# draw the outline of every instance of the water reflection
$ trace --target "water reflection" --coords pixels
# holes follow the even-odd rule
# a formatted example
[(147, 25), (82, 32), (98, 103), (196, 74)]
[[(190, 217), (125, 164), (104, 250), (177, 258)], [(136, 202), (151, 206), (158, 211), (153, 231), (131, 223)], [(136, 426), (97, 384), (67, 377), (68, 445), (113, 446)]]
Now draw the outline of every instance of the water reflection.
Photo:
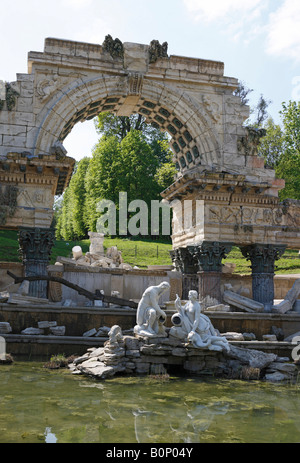
[(173, 378), (168, 382), (152, 381), (148, 378), (116, 378), (102, 382), (71, 374), (68, 370), (51, 371), (43, 369), (42, 364), (22, 363), (0, 367), (0, 442), (90, 443), (95, 442), (118, 443), (187, 443), (210, 442), (300, 442), (300, 396), (298, 387), (286, 386), (278, 386), (256, 382), (249, 383), (240, 381), (185, 379)]
[(55, 435), (51, 432), (51, 428), (47, 427), (44, 434), (45, 436), (45, 443), (57, 443), (57, 439)]

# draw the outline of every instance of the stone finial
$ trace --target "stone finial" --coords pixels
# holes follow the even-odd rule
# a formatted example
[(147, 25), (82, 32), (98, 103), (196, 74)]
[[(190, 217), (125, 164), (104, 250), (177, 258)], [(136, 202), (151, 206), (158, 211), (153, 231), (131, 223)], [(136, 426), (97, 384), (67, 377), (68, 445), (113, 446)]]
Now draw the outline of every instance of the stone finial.
[(149, 51), (149, 62), (151, 63), (155, 63), (158, 59), (163, 58), (168, 58), (168, 44), (169, 43), (165, 42), (161, 45), (159, 41), (157, 40), (152, 40), (150, 44)]
[(104, 41), (102, 46), (104, 51), (110, 54), (113, 59), (119, 58), (123, 59), (124, 55), (124, 51), (123, 44), (118, 38), (114, 39), (113, 39), (111, 35), (107, 35)]

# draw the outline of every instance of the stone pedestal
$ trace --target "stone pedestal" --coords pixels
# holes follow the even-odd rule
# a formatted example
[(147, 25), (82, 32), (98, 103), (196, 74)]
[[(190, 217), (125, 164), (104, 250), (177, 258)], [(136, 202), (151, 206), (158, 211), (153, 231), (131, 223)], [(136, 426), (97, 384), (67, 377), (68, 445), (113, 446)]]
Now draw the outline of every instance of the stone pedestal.
[(251, 261), (252, 275), (252, 280), (253, 300), (264, 304), (266, 312), (271, 311), (274, 301), (274, 283), (275, 261), (280, 259), (285, 251), (285, 246), (266, 245), (260, 244), (256, 244), (248, 246), (241, 247), (242, 254), (249, 260)]
[(232, 243), (210, 242), (205, 241), (196, 246), (189, 246), (188, 248), (196, 261), (197, 261), (199, 270), (198, 274), (199, 282), (199, 299), (202, 300), (206, 297), (209, 296), (220, 302), (222, 301), (221, 291), (222, 259), (226, 258), (227, 254), (231, 251)]
[(222, 272), (198, 272), (198, 278), (199, 286), (198, 284), (199, 299), (202, 300), (208, 296), (220, 302), (222, 301), (221, 286), (221, 278)]
[[(27, 228), (21, 228), (19, 231), (19, 241), (20, 247), (19, 251), (21, 255), (23, 263), (25, 267), (25, 276), (48, 276), (47, 267), (49, 263), (52, 247), (54, 243), (55, 232), (51, 229)], [(34, 282), (30, 282), (28, 295), (34, 297), (43, 298), (47, 298), (47, 281), (36, 281)]]

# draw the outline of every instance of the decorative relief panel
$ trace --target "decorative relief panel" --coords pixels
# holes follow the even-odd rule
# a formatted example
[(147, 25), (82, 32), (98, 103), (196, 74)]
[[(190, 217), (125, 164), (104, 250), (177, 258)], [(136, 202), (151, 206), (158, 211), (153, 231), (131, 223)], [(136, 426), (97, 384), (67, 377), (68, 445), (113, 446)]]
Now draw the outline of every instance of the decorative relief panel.
[(208, 211), (208, 219), (210, 223), (239, 225), (241, 226), (246, 225), (266, 225), (272, 226), (281, 225), (285, 225), (286, 220), (285, 219), (284, 212), (282, 207), (272, 208), (253, 207), (235, 206), (209, 206)]

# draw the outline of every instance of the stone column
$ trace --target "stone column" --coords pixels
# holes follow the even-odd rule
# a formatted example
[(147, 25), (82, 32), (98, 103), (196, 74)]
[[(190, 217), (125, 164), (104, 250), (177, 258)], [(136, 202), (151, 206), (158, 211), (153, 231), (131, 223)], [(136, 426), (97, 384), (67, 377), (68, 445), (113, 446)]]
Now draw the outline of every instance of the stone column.
[(199, 294), (199, 299), (202, 300), (206, 297), (209, 296), (220, 302), (222, 301), (221, 288), (222, 264), (222, 259), (226, 258), (232, 247), (232, 243), (212, 242), (205, 241), (198, 245), (188, 247), (190, 252), (196, 260), (198, 264)]
[[(25, 269), (25, 276), (48, 276), (47, 267), (49, 263), (52, 247), (54, 243), (55, 233), (53, 229), (31, 228), (20, 228), (19, 233), (19, 242), (20, 246), (19, 250)], [(41, 298), (47, 298), (47, 281), (37, 281), (35, 282), (30, 282), (29, 289), (29, 296)]]
[(286, 247), (281, 245), (254, 244), (247, 246), (241, 247), (241, 250), (244, 257), (251, 261), (253, 300), (264, 304), (266, 312), (271, 311), (274, 301), (274, 283), (275, 261), (279, 259), (284, 254)]
[(199, 283), (197, 274), (198, 270), (197, 262), (193, 256), (187, 248), (178, 248), (170, 252), (171, 257), (177, 271), (182, 272), (182, 300), (188, 300), (188, 294), (190, 290), (198, 290)]

